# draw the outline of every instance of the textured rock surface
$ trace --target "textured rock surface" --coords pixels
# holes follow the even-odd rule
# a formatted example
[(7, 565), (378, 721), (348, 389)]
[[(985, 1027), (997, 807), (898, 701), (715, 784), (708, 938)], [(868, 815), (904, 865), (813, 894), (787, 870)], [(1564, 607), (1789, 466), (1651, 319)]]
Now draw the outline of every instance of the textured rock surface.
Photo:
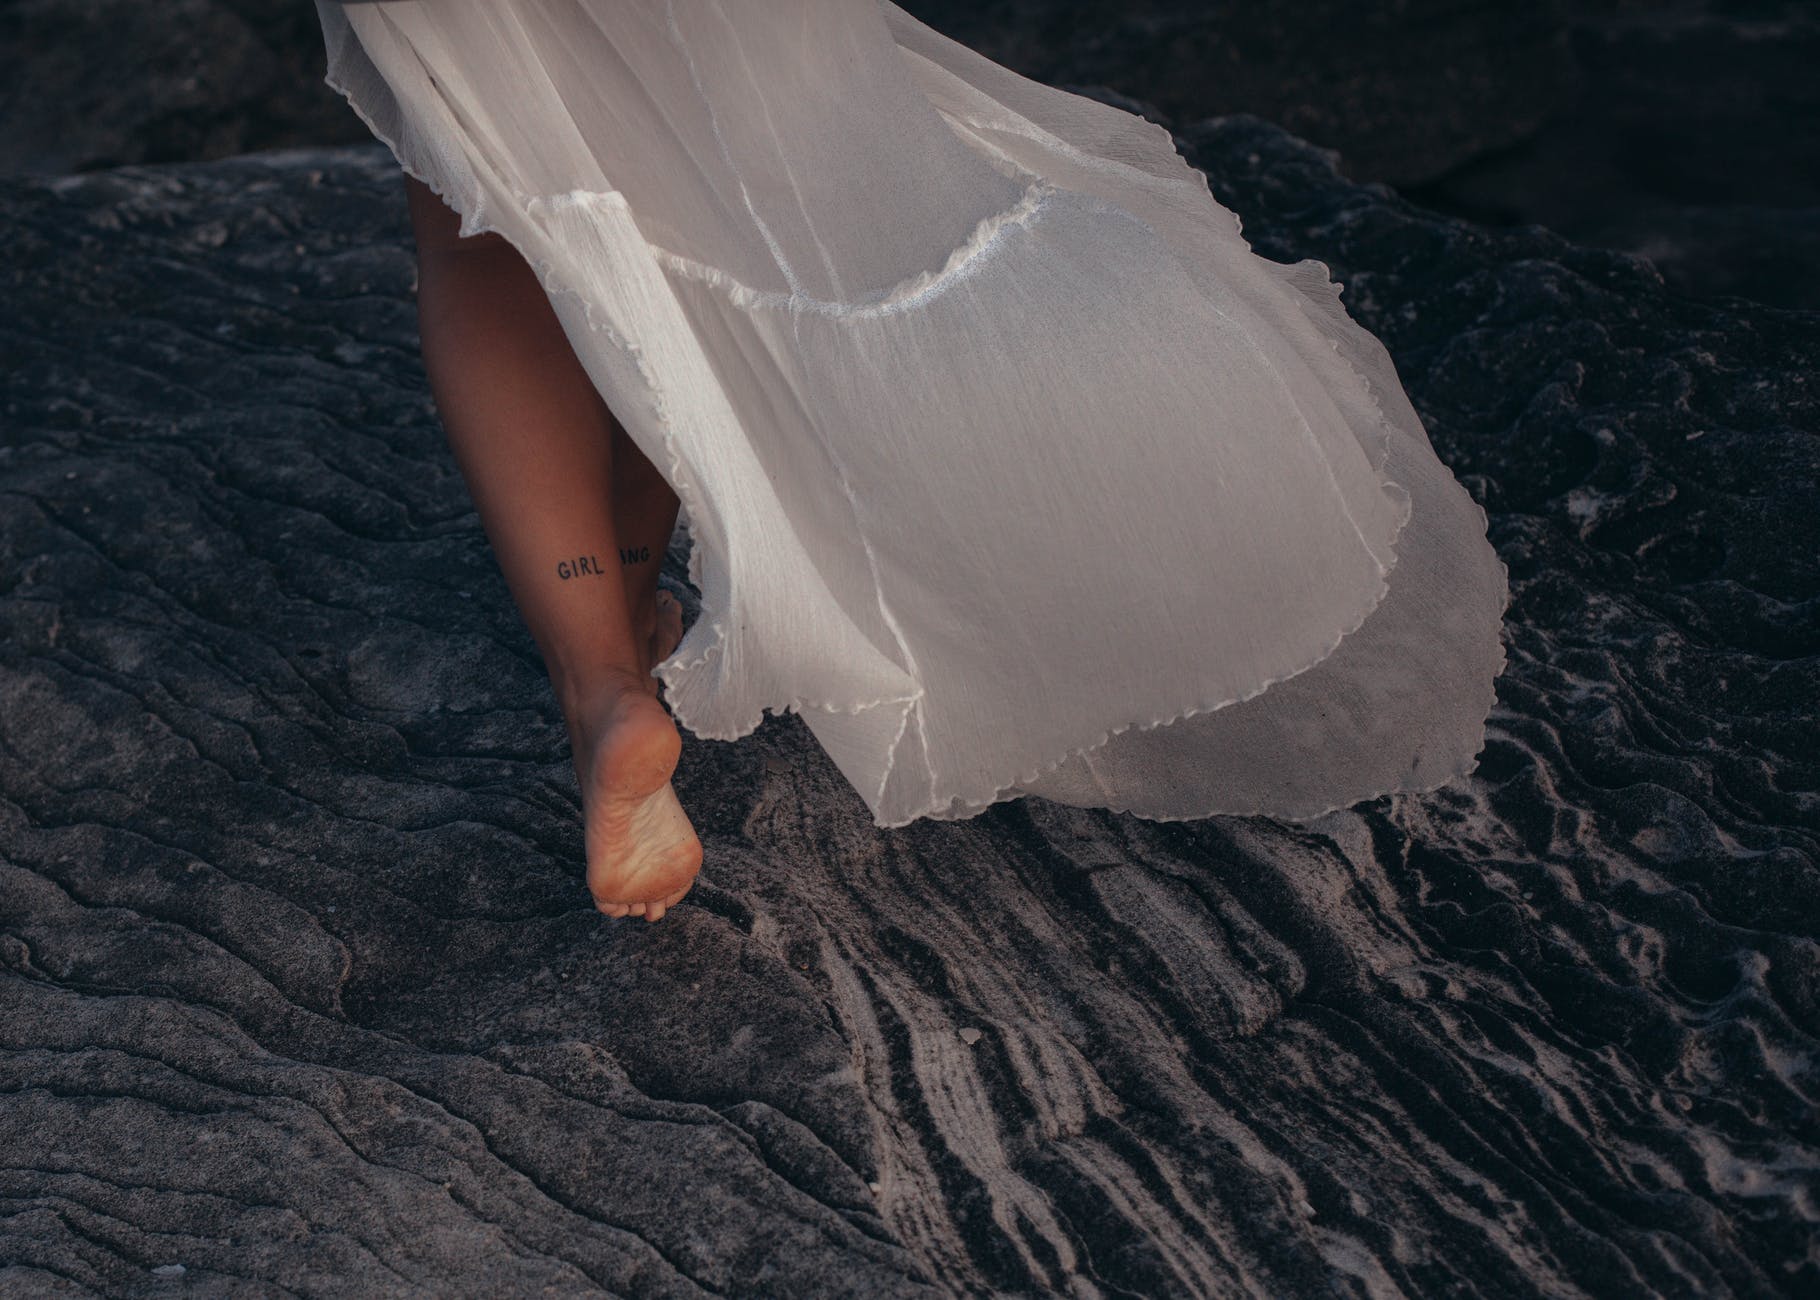
[(1808, 0), (1575, 0), (1570, 37), (1576, 84), (1539, 128), (1517, 146), (1468, 161), (1433, 183), (1405, 191), (1418, 201), (1474, 220), (1542, 224), (1576, 241), (1645, 254), (1678, 290), (1705, 295), (1734, 294), (1781, 306), (1820, 308), (1820, 79), (1820, 9)]
[(1820, 632), (1814, 382), (1820, 317), (1700, 305), (1668, 294), (1648, 266), (1534, 231), (1494, 236), (1342, 181), (1318, 152), (1252, 119), (1228, 119), (1185, 137), (1262, 254), (1330, 260), (1351, 309), (1389, 342), (1443, 455), (1486, 502), (1514, 583), (1508, 670), (1482, 771), (1442, 795), (1368, 805), (1301, 830), (1258, 819), (1162, 825), (1022, 800), (965, 821), (879, 831), (793, 715), (734, 745), (688, 741), (677, 784), (708, 845), (703, 883), (660, 924), (603, 921), (582, 889), (577, 803), (558, 716), (436, 427), (416, 351), (403, 191), (377, 146), (2, 185), (7, 370), (0, 466), (0, 1294), (591, 1295), (1800, 1295), (1820, 1289), (1815, 706)]
[(325, 61), (319, 21), (309, 0), (0, 0), (0, 124), (0, 174), (54, 174), (128, 163), (195, 160), (278, 146), (364, 142), (371, 136), (321, 80)]

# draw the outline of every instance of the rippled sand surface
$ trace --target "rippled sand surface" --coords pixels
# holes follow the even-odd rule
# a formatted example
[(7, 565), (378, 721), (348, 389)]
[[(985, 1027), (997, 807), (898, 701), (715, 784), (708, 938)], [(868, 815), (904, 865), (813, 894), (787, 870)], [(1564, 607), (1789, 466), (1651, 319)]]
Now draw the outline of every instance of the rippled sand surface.
[(179, 1280), (198, 1294), (1042, 1295), (1803, 1295), (1818, 1290), (1815, 1101), (1820, 512), (1816, 512), (1818, 316), (1671, 296), (1647, 265), (1530, 230), (1492, 235), (1341, 180), (1318, 152), (1257, 121), (1234, 117), (1182, 136), (1260, 253), (1328, 260), (1354, 314), (1387, 342), (1442, 455), (1486, 506), (1515, 592), (1490, 746), (1475, 778), (1443, 794), (1363, 806), (1300, 830), (1257, 818), (1163, 825), (1025, 800), (969, 820), (881, 831), (793, 715), (736, 744), (690, 743), (676, 784), (708, 847), (703, 883), (659, 925), (602, 923), (581, 885), (581, 830), (560, 720), (440, 438), (417, 355), (403, 192), (377, 146), (0, 184), (8, 304), (0, 503), (0, 1292), (135, 1294)]

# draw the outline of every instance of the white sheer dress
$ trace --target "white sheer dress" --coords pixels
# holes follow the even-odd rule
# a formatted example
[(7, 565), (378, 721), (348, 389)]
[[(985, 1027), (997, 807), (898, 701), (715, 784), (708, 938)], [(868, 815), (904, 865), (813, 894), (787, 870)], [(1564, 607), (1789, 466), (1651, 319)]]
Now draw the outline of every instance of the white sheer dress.
[(1507, 575), (1486, 537), (1486, 517), (1435, 455), (1382, 344), (1348, 317), (1323, 262), (1284, 265), (1257, 256), (1165, 131), (1131, 114), (1027, 80), (931, 30), (886, 0), (319, 0), (328, 76), (401, 163), (461, 213), (463, 234), (497, 230), (536, 267), (577, 353), (612, 409), (680, 496), (703, 613), (658, 672), (677, 722), (701, 739), (735, 740), (774, 712), (797, 711), (882, 826), (970, 815), (1024, 794), (1166, 820), (1252, 812), (1300, 820), (1388, 792), (1431, 790), (1475, 768), (1499, 671)]

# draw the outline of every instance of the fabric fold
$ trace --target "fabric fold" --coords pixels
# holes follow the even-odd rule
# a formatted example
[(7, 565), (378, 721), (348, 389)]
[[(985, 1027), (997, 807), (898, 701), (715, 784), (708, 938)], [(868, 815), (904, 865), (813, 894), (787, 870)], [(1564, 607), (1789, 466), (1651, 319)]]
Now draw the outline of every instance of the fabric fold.
[(328, 76), (400, 162), (461, 214), (463, 234), (497, 230), (535, 266), (578, 356), (619, 420), (679, 493), (703, 615), (657, 672), (678, 722), (702, 738), (736, 739), (772, 713), (798, 711), (882, 826), (967, 815), (1021, 793), (1169, 819), (1245, 811), (1301, 818), (1383, 793), (1431, 788), (1473, 767), (1503, 656), (1497, 635), (1507, 588), (1480, 511), (1436, 457), (1381, 344), (1347, 316), (1325, 265), (1260, 259), (1164, 131), (1134, 115), (1018, 77), (879, 0), (783, 0), (760, 8), (696, 0), (319, 0)]

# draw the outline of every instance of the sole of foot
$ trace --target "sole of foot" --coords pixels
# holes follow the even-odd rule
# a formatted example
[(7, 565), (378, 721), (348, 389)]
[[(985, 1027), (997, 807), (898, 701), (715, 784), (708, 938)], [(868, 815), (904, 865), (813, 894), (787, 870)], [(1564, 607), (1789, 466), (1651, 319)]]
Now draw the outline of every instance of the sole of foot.
[(585, 769), (578, 772), (583, 794), (589, 889), (599, 911), (611, 917), (638, 915), (655, 922), (690, 890), (702, 863), (702, 848), (670, 781), (681, 752), (681, 737), (660, 700), (640, 683), (629, 680), (597, 701), (581, 721), (579, 754), (585, 754)]

